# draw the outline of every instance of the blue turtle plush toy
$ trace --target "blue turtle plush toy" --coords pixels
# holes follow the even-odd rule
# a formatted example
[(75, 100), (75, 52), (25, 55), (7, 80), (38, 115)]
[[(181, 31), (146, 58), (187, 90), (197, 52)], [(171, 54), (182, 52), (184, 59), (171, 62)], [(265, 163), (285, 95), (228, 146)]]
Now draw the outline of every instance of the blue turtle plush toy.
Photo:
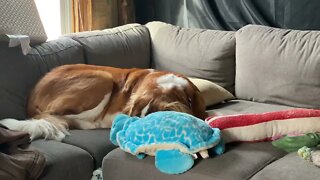
[(212, 128), (202, 120), (185, 113), (170, 111), (163, 111), (150, 114), (142, 118), (129, 116), (124, 114), (120, 114), (116, 116), (113, 122), (110, 134), (110, 139), (113, 144), (120, 146), (121, 149), (136, 156), (140, 159), (144, 158), (147, 155), (155, 156), (155, 165), (161, 172), (169, 174), (180, 174), (190, 169), (194, 163), (193, 157), (196, 157), (196, 153), (198, 153), (204, 158), (209, 158), (208, 149), (211, 153), (209, 154), (221, 155), (224, 151), (224, 144), (221, 139), (220, 130), (216, 128)]

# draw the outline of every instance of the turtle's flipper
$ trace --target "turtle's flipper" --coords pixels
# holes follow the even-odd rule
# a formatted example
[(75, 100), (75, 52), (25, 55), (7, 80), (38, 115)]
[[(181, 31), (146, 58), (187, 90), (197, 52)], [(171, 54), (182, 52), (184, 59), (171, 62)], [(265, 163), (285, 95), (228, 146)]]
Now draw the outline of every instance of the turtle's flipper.
[(193, 166), (194, 162), (194, 161), (191, 155), (183, 153), (182, 153), (178, 150), (160, 150), (156, 152), (155, 157), (155, 164), (156, 166), (161, 172), (169, 174), (179, 174), (184, 172), (188, 170)]
[(214, 147), (210, 149), (209, 148), (209, 152), (210, 156), (214, 156), (223, 154), (225, 151), (225, 144), (223, 140), (220, 140), (219, 144), (218, 144)]

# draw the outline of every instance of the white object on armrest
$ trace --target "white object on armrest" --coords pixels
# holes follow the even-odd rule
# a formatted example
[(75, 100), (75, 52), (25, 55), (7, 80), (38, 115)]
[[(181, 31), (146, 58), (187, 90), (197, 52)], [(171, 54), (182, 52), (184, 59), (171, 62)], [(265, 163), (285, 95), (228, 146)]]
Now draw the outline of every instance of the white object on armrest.
[(30, 40), (29, 36), (25, 35), (7, 35), (7, 36), (9, 39), (9, 47), (15, 47), (21, 44), (21, 48), (24, 55), (27, 55), (31, 48), (30, 45)]

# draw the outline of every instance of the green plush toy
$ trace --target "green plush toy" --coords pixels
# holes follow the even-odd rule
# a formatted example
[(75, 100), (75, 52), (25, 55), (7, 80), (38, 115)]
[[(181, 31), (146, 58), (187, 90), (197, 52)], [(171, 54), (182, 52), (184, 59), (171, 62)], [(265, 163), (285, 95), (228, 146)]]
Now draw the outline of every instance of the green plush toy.
[(319, 147), (317, 148), (309, 148), (305, 146), (301, 148), (298, 151), (298, 155), (305, 160), (312, 162), (312, 163), (318, 167), (320, 167), (320, 151)]
[(272, 144), (276, 147), (281, 149), (287, 152), (292, 152), (297, 151), (298, 155), (303, 159), (311, 162), (318, 167), (320, 167), (320, 133), (309, 133), (299, 136), (286, 136), (280, 139), (273, 141)]
[(301, 148), (305, 146), (309, 148), (312, 148), (318, 146), (320, 143), (320, 133), (309, 133), (299, 136), (284, 136), (284, 137), (279, 139), (272, 142), (273, 146), (274, 146), (283, 150), (287, 152), (292, 152), (297, 151)]

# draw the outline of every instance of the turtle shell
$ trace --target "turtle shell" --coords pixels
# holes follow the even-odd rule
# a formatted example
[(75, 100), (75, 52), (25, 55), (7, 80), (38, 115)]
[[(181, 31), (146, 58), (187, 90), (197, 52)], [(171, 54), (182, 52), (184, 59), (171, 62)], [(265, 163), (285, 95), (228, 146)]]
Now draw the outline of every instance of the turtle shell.
[(150, 155), (154, 155), (157, 150), (172, 149), (178, 149), (182, 152), (190, 154), (193, 154), (199, 151), (210, 148), (218, 144), (220, 140), (220, 130), (216, 128), (212, 128), (202, 120), (188, 114), (179, 112), (169, 111), (163, 111), (161, 112), (155, 112), (135, 121), (128, 121), (129, 123), (125, 124), (122, 130), (117, 133), (117, 141), (120, 148), (135, 155), (142, 153)]

